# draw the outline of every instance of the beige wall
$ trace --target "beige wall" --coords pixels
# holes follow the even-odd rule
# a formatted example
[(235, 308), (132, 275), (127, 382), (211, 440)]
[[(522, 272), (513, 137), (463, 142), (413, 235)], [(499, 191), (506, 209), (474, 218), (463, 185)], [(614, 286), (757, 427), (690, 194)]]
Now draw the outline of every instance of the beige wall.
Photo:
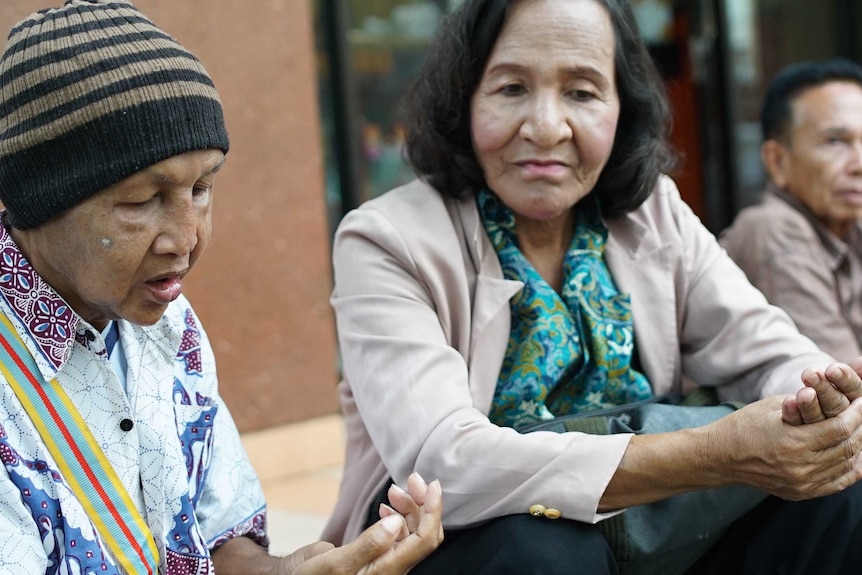
[[(336, 367), (334, 325), (328, 302), (331, 279), (315, 76), (310, 0), (136, 0), (136, 6), (198, 56), (212, 75), (225, 107), (232, 148), (228, 160), (217, 181), (213, 243), (188, 280), (186, 291), (211, 338), (218, 363), (222, 395), (243, 432), (335, 412)], [(0, 23), (4, 38), (13, 24), (34, 10), (62, 5), (62, 0), (1, 0)]]

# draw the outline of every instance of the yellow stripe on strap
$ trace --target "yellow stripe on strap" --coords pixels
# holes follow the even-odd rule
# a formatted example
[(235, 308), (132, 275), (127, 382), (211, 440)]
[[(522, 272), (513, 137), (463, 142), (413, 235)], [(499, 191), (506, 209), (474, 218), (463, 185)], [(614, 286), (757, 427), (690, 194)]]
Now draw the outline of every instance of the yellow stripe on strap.
[(0, 314), (0, 371), (13, 390), (35, 426), (64, 479), (84, 509), (102, 540), (127, 573), (156, 573), (159, 562), (159, 554), (153, 535), (85, 421), (56, 378), (46, 385), (35, 362), (18, 334), (5, 314)]

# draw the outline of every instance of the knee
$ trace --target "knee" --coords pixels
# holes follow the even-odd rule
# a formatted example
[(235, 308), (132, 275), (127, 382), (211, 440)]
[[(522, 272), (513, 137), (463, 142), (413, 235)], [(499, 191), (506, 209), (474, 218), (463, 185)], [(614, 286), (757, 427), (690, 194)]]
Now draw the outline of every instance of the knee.
[(514, 515), (495, 520), (492, 529), (486, 532), (488, 536), (493, 538), (498, 551), (495, 563), (506, 568), (510, 573), (532, 573), (549, 575), (566, 574), (577, 572), (596, 574), (616, 574), (617, 570), (612, 553), (604, 537), (596, 526), (567, 520), (551, 520), (539, 519), (526, 515)]
[(842, 524), (843, 529), (852, 528), (858, 529), (862, 523), (862, 482), (857, 482), (856, 484), (841, 492), (823, 499), (828, 500), (835, 516), (834, 524)]

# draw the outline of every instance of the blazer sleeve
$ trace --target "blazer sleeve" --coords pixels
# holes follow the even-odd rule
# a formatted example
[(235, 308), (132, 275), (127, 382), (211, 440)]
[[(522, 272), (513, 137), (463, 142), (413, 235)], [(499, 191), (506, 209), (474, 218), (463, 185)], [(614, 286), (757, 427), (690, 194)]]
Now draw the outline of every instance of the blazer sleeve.
[[(447, 528), (467, 526), (504, 515), (524, 513), (536, 502), (561, 511), (564, 517), (592, 524), (613, 514), (597, 514), (598, 502), (627, 448), (631, 435), (593, 436), (576, 433), (561, 434), (542, 432), (521, 435), (513, 429), (495, 426), (472, 402), (468, 370), (464, 355), (449, 343), (453, 298), (446, 298), (445, 289), (468, 293), (464, 259), (449, 221), (443, 225), (430, 213), (415, 217), (420, 222), (393, 221), (382, 212), (367, 207), (351, 212), (341, 223), (334, 244), (335, 289), (332, 297), (343, 364), (343, 372), (366, 430), (391, 477), (401, 485), (415, 468), (426, 480), (440, 479), (444, 490), (444, 523)], [(437, 237), (437, 249), (418, 247), (411, 229), (418, 224), (426, 229), (440, 225), (429, 234)]]
[(680, 233), (686, 279), (682, 284), (684, 302), (680, 340), (683, 374), (702, 385), (718, 386), (721, 397), (749, 402), (771, 395), (796, 392), (802, 385), (801, 374), (806, 367), (824, 368), (834, 359), (818, 349), (811, 340), (801, 334), (785, 311), (768, 303), (763, 294), (749, 282), (743, 271), (734, 263), (717, 241), (679, 197), (675, 185), (669, 199), (674, 218)]

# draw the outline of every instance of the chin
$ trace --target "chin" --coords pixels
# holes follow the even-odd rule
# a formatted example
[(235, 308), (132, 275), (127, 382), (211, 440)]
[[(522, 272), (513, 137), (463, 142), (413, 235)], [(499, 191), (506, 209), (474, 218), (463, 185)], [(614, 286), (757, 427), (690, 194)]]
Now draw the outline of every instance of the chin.
[(154, 325), (164, 316), (167, 306), (165, 306), (157, 311), (153, 310), (148, 310), (144, 312), (124, 314), (120, 317), (124, 320), (139, 326), (146, 327)]
[(576, 204), (564, 204), (548, 202), (533, 202), (516, 211), (519, 216), (532, 220), (542, 222), (547, 222), (552, 221), (558, 218), (562, 215), (570, 211)]

